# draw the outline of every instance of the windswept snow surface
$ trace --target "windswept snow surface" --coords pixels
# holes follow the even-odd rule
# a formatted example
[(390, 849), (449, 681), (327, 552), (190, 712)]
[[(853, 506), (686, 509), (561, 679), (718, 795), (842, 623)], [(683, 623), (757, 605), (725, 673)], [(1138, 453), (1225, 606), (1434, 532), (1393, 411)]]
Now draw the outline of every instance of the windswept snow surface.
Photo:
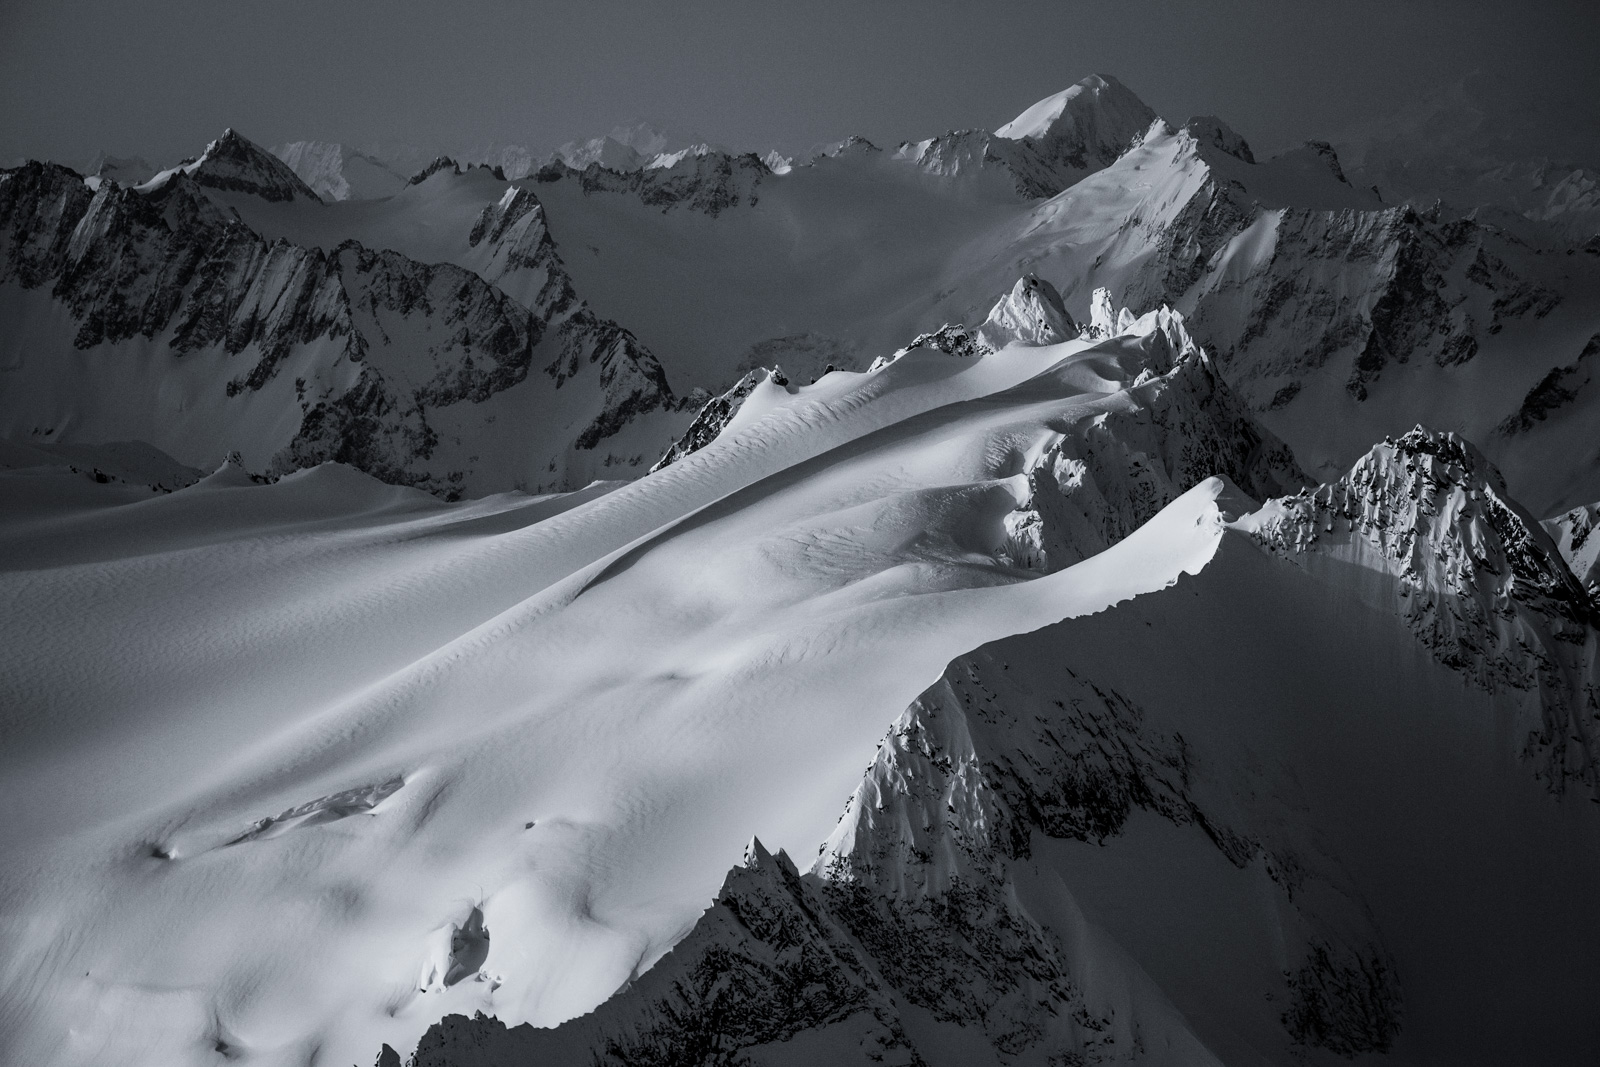
[(921, 348), (872, 374), (832, 373), (641, 481), (541, 499), (511, 493), (453, 506), (328, 464), (261, 486), (231, 465), (171, 496), (111, 485), (105, 501), (57, 491), (48, 471), (0, 472), (5, 496), (33, 503), (0, 527), (0, 676), (5, 744), (0, 748), (0, 1061), (31, 1064), (368, 1063), (381, 1042), (407, 1049), (443, 1013), (476, 1011), (547, 1026), (590, 1010), (666, 952), (697, 920), (752, 836), (802, 855), (832, 823), (889, 723), (960, 654), (990, 640), (1098, 611), (1202, 569), (1221, 538), (1220, 480), (1203, 482), (1109, 551), (1043, 577), (1005, 562), (1006, 516), (1028, 500), (1028, 468), (1074, 424), (1122, 402), (1144, 363), (1137, 335), (959, 359)]

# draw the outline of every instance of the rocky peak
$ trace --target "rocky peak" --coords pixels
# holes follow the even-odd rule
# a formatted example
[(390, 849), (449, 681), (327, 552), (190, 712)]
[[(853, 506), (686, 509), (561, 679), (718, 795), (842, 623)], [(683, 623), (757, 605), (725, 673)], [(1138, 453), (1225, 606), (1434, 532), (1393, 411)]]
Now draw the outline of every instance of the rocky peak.
[(946, 323), (936, 330), (918, 335), (906, 346), (887, 356), (880, 356), (868, 367), (869, 373), (877, 371), (893, 363), (910, 352), (920, 348), (929, 348), (946, 354), (963, 358), (974, 358), (989, 354), (994, 350), (964, 325)]
[(483, 209), (469, 234), (468, 242), (471, 247), (476, 247), (486, 239), (492, 243), (499, 243), (503, 238), (507, 229), (531, 213), (542, 211), (542, 206), (531, 193), (520, 187), (513, 186), (507, 189), (500, 201)]
[(860, 1050), (848, 1064), (923, 1067), (924, 1062), (906, 1035), (896, 998), (877, 975), (872, 962), (829, 912), (821, 892), (802, 877), (784, 852), (772, 853), (753, 838), (739, 864), (730, 869), (719, 894), (686, 937), (654, 965), (594, 1011), (551, 1028), (522, 1025), (510, 1028), (490, 1017), (447, 1016), (427, 1030), (409, 1063), (414, 1067), (506, 1067), (513, 1063), (680, 1064), (766, 1062), (742, 1053), (782, 1044), (803, 1033), (831, 1030), (841, 1042), (836, 1047)]
[(831, 882), (846, 881), (884, 899), (920, 899), (949, 892), (953, 882), (994, 864), (1000, 824), (1007, 818), (999, 798), (985, 782), (966, 718), (948, 687), (935, 686), (904, 711), (891, 727), (839, 823), (820, 850), (814, 869)]
[(989, 354), (1013, 343), (1037, 347), (1061, 343), (1079, 336), (1079, 328), (1066, 309), (1058, 291), (1048, 282), (1030, 273), (1020, 278), (1010, 291), (999, 298), (982, 324), (974, 330), (962, 324), (945, 324), (937, 330), (919, 335), (906, 346), (888, 356), (880, 357), (871, 364), (868, 371), (876, 371), (918, 348), (930, 348), (956, 357), (973, 358)]
[(0, 233), (6, 236), (0, 261), (0, 282), (16, 279), (26, 288), (32, 288), (51, 278), (64, 258), (76, 225), (96, 195), (87, 188), (81, 175), (62, 165), (31, 161), (20, 167), (0, 172)]
[(454, 159), (441, 154), (407, 181), (407, 186), (420, 184), (437, 173), (447, 170), (458, 176), (461, 172), (461, 167)]
[(977, 338), (991, 349), (997, 350), (1013, 343), (1031, 346), (1043, 346), (1061, 343), (1078, 336), (1079, 328), (1066, 310), (1059, 292), (1048, 282), (1030, 273), (1019, 279), (1011, 291), (996, 304), (976, 333)]
[(731, 421), (745, 401), (757, 388), (768, 382), (780, 388), (791, 388), (789, 381), (777, 366), (770, 369), (759, 368), (749, 371), (727, 390), (705, 402), (688, 428), (649, 470), (653, 473), (709, 445)]
[(1209, 355), (1193, 341), (1180, 314), (1164, 307), (1136, 318), (1124, 307), (1111, 325), (1110, 295), (1101, 289), (1096, 301), (1098, 325), (1090, 329), (1097, 356), (1114, 361), (1124, 384), (1098, 415), (1074, 423), (1029, 472), (1031, 499), (1009, 517), (1005, 559), (1024, 569), (1053, 572), (1104, 550), (1132, 532), (1184, 492), (1209, 477), (1221, 474), (1256, 500), (1296, 489), (1308, 483), (1290, 450), (1259, 422), (1221, 377)]
[(1182, 129), (1198, 143), (1212, 147), (1249, 164), (1255, 164), (1256, 160), (1245, 139), (1216, 116), (1198, 116), (1190, 119)]
[(200, 186), (224, 191), (248, 193), (276, 203), (298, 199), (320, 203), (320, 199), (289, 166), (266, 150), (245, 138), (230, 127), (195, 160), (181, 165), (177, 170), (189, 176)]
[(835, 159), (872, 156), (882, 151), (878, 146), (863, 136), (852, 134), (841, 141), (823, 146), (812, 151), (806, 162), (810, 165), (829, 159)]
[[(1395, 563), (1402, 578), (1431, 592), (1487, 601), (1497, 606), (1521, 603), (1581, 628), (1595, 621), (1590, 600), (1545, 529), (1508, 495), (1502, 475), (1473, 445), (1452, 432), (1437, 432), (1420, 427), (1374, 446), (1345, 476), (1308, 494), (1325, 523), (1343, 524)], [(1302, 531), (1315, 538), (1315, 527)]]
[(761, 181), (773, 173), (753, 152), (736, 155), (714, 150), (702, 152), (690, 150), (657, 159), (651, 165), (628, 170), (615, 170), (593, 161), (580, 172), (556, 158), (539, 169), (534, 179), (542, 184), (575, 179), (586, 194), (615, 193), (634, 195), (648, 205), (669, 211), (679, 206), (714, 217), (727, 209), (756, 204)]
[[(1131, 310), (1125, 307), (1118, 310), (1113, 303), (1109, 289), (1097, 286), (1091, 297), (1090, 322), (1083, 335), (1090, 339), (1099, 341), (1131, 330), (1136, 320)], [(1179, 348), (1192, 344), (1185, 329)]]
[(1418, 428), (1376, 445), (1340, 479), (1271, 503), (1240, 523), (1264, 545), (1287, 554), (1330, 557), (1393, 576), (1393, 599), (1386, 602), (1434, 657), (1490, 693), (1508, 691), (1528, 709), (1529, 731), (1524, 754), (1538, 761), (1538, 774), (1555, 793), (1574, 780), (1600, 793), (1600, 747), (1596, 737), (1597, 607), (1545, 528), (1507, 494), (1503, 478), (1475, 447), (1455, 434)]
[(1574, 508), (1553, 519), (1546, 520), (1541, 524), (1551, 537), (1576, 578), (1583, 584), (1593, 600), (1600, 604), (1600, 536), (1595, 535), (1596, 527), (1600, 525), (1600, 503), (1592, 503)]

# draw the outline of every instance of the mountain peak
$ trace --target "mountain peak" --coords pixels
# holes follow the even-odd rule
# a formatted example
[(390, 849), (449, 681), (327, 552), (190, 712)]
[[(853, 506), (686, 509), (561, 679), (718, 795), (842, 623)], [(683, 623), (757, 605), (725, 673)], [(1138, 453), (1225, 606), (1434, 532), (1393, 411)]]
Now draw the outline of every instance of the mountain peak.
[(1547, 531), (1507, 493), (1504, 479), (1490, 461), (1458, 434), (1419, 427), (1378, 443), (1341, 478), (1310, 491), (1276, 500), (1242, 522), (1242, 528), (1275, 550), (1324, 555), (1397, 578), (1389, 604), (1433, 657), (1489, 693), (1505, 690), (1526, 694), (1527, 755), (1537, 758), (1546, 786), (1558, 794), (1572, 781), (1600, 793), (1600, 740), (1592, 729), (1588, 678), (1593, 677), (1595, 604)]
[(978, 338), (995, 351), (1011, 343), (1035, 346), (1058, 344), (1076, 337), (1080, 330), (1067, 311), (1059, 292), (1048, 282), (1029, 272), (1018, 280), (1010, 292), (999, 300), (977, 332)]
[(298, 199), (320, 202), (320, 198), (286, 163), (229, 127), (196, 158), (156, 175), (145, 187), (153, 189), (162, 186), (176, 173), (184, 173), (201, 186), (224, 191), (248, 193), (270, 201), (290, 201)]
[(1193, 117), (1183, 127), (1197, 142), (1213, 147), (1246, 163), (1253, 164), (1257, 162), (1248, 144), (1242, 136), (1217, 117), (1208, 115)]
[(1105, 133), (1119, 139), (1117, 147), (1125, 147), (1128, 140), (1147, 129), (1157, 116), (1138, 96), (1110, 75), (1092, 74), (1062, 91), (1040, 100), (994, 132), (997, 137), (1014, 140), (1044, 140), (1075, 130), (1083, 134)]

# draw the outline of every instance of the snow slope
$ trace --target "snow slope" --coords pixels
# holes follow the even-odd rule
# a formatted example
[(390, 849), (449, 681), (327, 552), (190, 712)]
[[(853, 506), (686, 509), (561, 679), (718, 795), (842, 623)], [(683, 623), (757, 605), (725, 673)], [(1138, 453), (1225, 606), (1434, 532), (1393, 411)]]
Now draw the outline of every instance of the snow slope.
[[(329, 466), (258, 487), (233, 467), (169, 496), (40, 514), (7, 531), (6, 723), (4, 876), (6, 1058), (28, 1062), (212, 1062), (220, 1051), (274, 1061), (367, 1059), (380, 1040), (404, 1046), (444, 1012), (480, 1009), (548, 1025), (588, 1009), (668, 949), (694, 921), (753, 832), (793, 850), (815, 840), (891, 718), (957, 654), (986, 640), (1156, 589), (1209, 558), (1220, 532), (1210, 488), (1196, 488), (1143, 531), (1082, 565), (1039, 577), (1002, 559), (1006, 515), (1029, 497), (1026, 469), (1066, 426), (1104, 409), (1146, 364), (1133, 335), (1104, 342), (1008, 349), (972, 362), (916, 352), (871, 375), (837, 373), (799, 391), (759, 420), (654, 475), (587, 500), (496, 497), (454, 507)], [(74, 655), (51, 655), (70, 630)], [(104, 774), (110, 751), (126, 773)]]
[[(1581, 631), (1573, 649), (1594, 649), (1595, 629), (1569, 571), (1477, 454), (1452, 437), (1420, 431), (1378, 446), (1340, 482), (1260, 507), (1213, 481), (1204, 489), (1226, 520), (1220, 542), (1199, 572), (1105, 611), (1004, 638), (960, 657), (895, 722), (807, 872), (753, 843), (697, 926), (657, 966), (592, 1014), (547, 1031), (454, 1015), (428, 1031), (414, 1054), (419, 1067), (486, 1067), (527, 1062), (670, 1062), (711, 1046), (755, 1064), (1152, 1062), (1256, 1064), (1582, 1062), (1600, 1035), (1588, 1006), (1600, 988), (1590, 901), (1600, 882), (1600, 821), (1593, 806), (1593, 761), (1557, 759), (1578, 773), (1554, 773), (1541, 713), (1562, 713), (1594, 689), (1586, 680), (1554, 677), (1530, 689), (1460, 653), (1484, 649), (1527, 670), (1564, 658), (1534, 635), (1549, 620)], [(1348, 500), (1298, 522), (1307, 500)], [(1440, 641), (1436, 610), (1454, 614), (1452, 640)], [(1176, 516), (1176, 503), (1130, 541)]]
[(1114, 80), (1096, 76), (1041, 102), (998, 131), (959, 131), (885, 151), (854, 137), (802, 162), (605, 140), (531, 171), (435, 162), (390, 196), (340, 200), (332, 153), (301, 152), (310, 179), (233, 132), (140, 185), (33, 162), (0, 177), (0, 828), (0, 1063), (367, 1063), (385, 1044), (442, 1067), (567, 1060), (1059, 1064), (1579, 1062), (1595, 1046), (1597, 818), (1594, 357), (1600, 350), (1600, 258), (1527, 227), (1384, 203), (1318, 142), (1263, 161), (1218, 118), (1165, 123)]

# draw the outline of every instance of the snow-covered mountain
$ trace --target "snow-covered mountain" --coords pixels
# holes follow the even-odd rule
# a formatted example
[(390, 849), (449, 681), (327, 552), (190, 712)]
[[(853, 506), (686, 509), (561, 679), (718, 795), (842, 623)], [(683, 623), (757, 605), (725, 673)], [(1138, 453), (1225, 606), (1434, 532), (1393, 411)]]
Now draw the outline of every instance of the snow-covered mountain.
[[(560, 158), (519, 180), (502, 166), (493, 182), (468, 170), (377, 205), (308, 207), (262, 164), (257, 195), (240, 195), (219, 178), (202, 187), (261, 236), (330, 252), (345, 241), (474, 270), (471, 225), (515, 184), (538, 198), (575, 291), (602, 317), (621, 324), (656, 357), (677, 395), (720, 394), (756, 369), (777, 364), (802, 381), (833, 367), (863, 369), (876, 357), (946, 323), (977, 327), (999, 293), (1030, 272), (1054, 284), (1073, 320), (1086, 318), (1096, 288), (1133, 307), (1168, 303), (1183, 312), (1234, 388), (1318, 476), (1331, 477), (1377, 439), (1421, 423), (1454, 429), (1478, 443), (1541, 515), (1600, 497), (1593, 463), (1549, 464), (1549, 454), (1596, 454), (1583, 432), (1588, 392), (1551, 383), (1558, 369), (1577, 366), (1600, 321), (1587, 294), (1600, 284), (1600, 260), (1491, 221), (1384, 203), (1372, 189), (1350, 182), (1329, 146), (1315, 143), (1264, 161), (1216, 117), (1167, 125), (1116, 80), (1097, 75), (1040, 102), (994, 133), (954, 134), (884, 152), (856, 138), (799, 166), (705, 147), (644, 157), (660, 138), (652, 129), (624, 130), (628, 159)], [(611, 461), (646, 467), (669, 446), (681, 423)], [(519, 477), (478, 480), (479, 488), (576, 484), (575, 480)]]
[(247, 194), (270, 202), (319, 201), (318, 197), (288, 164), (229, 128), (198, 156), (161, 171), (138, 187), (147, 191), (159, 191), (181, 175), (193, 180), (199, 186), (224, 192)]
[[(454, 1014), (429, 1030), (409, 1061), (423, 1067), (682, 1058), (710, 1046), (753, 1063), (1307, 1062), (1546, 1059), (1575, 1055), (1593, 1035), (1555, 1022), (1589, 994), (1566, 991), (1536, 1011), (1542, 1029), (1451, 1022), (1475, 1010), (1493, 1014), (1508, 961), (1462, 943), (1448, 931), (1495, 907), (1494, 945), (1555, 941), (1588, 907), (1570, 888), (1595, 878), (1594, 820), (1568, 841), (1585, 873), (1556, 891), (1517, 858), (1572, 831), (1555, 799), (1572, 781), (1591, 794), (1594, 764), (1582, 751), (1551, 759), (1593, 710), (1570, 715), (1592, 685), (1582, 675), (1530, 683), (1576, 626), (1575, 652), (1594, 648), (1593, 608), (1483, 458), (1451, 436), (1418, 431), (1377, 447), (1339, 482), (1258, 505), (1214, 481), (1203, 486), (1223, 538), (1198, 575), (1095, 616), (1000, 640), (959, 658), (893, 722), (838, 823), (813, 858), (800, 864), (753, 841), (693, 930), (664, 959), (594, 1012), (547, 1030)], [(1592, 991), (1593, 974), (1580, 951), (1513, 963), (1521, 980), (1543, 985), (1554, 967)], [(1153, 316), (1122, 335), (1169, 342), (1182, 325)], [(1524, 700), (1528, 744), (1497, 721)], [(1470, 809), (1444, 838), (1428, 810)], [(1525, 914), (1511, 902), (1537, 898), (1553, 912)], [(1463, 701), (1450, 672), (1470, 678), (1473, 696)], [(1529, 678), (1494, 677), (1493, 659)], [(1416, 859), (1395, 870), (1395, 847)]]
[(0, 178), (0, 226), (7, 227), (7, 280), (17, 288), (4, 411), (7, 436), (41, 442), (144, 439), (192, 466), (212, 466), (234, 451), (253, 469), (283, 472), (335, 458), (388, 479), (448, 495), (586, 482), (613, 467), (639, 469), (656, 459), (661, 431), (638, 438), (637, 418), (677, 429), (676, 401), (657, 362), (625, 330), (596, 316), (573, 292), (533, 194), (510, 188), (458, 235), (476, 271), (343, 241), (324, 249), (265, 239), (242, 222), (233, 202), (301, 205), (315, 217), (325, 207), (284, 164), (231, 132), (198, 159), (132, 190), (109, 182), (92, 193), (73, 171), (35, 163)]
[(272, 154), (285, 162), (322, 200), (375, 199), (393, 195), (404, 187), (407, 178), (373, 156), (334, 142), (300, 141), (273, 147)]
[(1091, 76), (998, 127), (880, 148), (857, 136), (797, 158), (680, 145), (639, 126), (535, 160), (506, 145), (437, 157), (300, 141), (269, 153), (231, 130), (176, 167), (100, 159), (89, 173), (37, 160), (0, 173), (0, 860), (0, 1062), (55, 1066), (249, 1063), (517, 1067), (526, 1063), (1400, 1065), (1585, 1062), (1599, 1044), (1600, 684), (1600, 443), (1593, 440), (1600, 256), (1505, 203), (1404, 204), (1321, 142), (1263, 159), (1218, 117), (1168, 123), (1112, 77)]
[[(1166, 302), (1180, 309), (1251, 406), (1320, 474), (1331, 477), (1378, 437), (1401, 433), (1418, 422), (1453, 428), (1476, 439), (1538, 511), (1564, 507), (1600, 496), (1591, 474), (1572, 483), (1540, 457), (1589, 445), (1539, 424), (1527, 441), (1495, 432), (1551, 369), (1571, 363), (1600, 325), (1588, 295), (1600, 282), (1600, 259), (1480, 220), (1385, 203), (1370, 188), (1350, 182), (1329, 146), (1317, 143), (1262, 161), (1221, 120), (1202, 117), (1176, 128), (1121, 100), (1126, 90), (1103, 78), (1032, 108), (1036, 121), (1011, 126), (1080, 147), (1084, 166), (1059, 169), (1040, 201), (1019, 190), (1015, 160), (974, 148), (952, 169), (935, 163), (937, 140), (886, 153), (861, 142), (767, 177), (750, 167), (752, 191), (731, 202), (725, 171), (701, 177), (717, 210), (715, 226), (673, 208), (693, 196), (663, 196), (646, 180), (601, 172), (540, 187), (553, 227), (593, 254), (571, 259), (575, 282), (603, 312), (629, 324), (670, 370), (713, 392), (722, 392), (755, 366), (777, 362), (803, 377), (826, 365), (861, 368), (882, 352), (944, 323), (977, 324), (999, 292), (1029, 271), (1054, 283), (1075, 318), (1084, 318), (1094, 289), (1103, 287), (1134, 307)], [(1033, 141), (980, 134), (972, 143), (1028, 146)], [(1078, 101), (1097, 101), (1100, 110), (1073, 109)]]
[(1018, 194), (1028, 198), (1049, 198), (1086, 176), (1113, 163), (1145, 133), (1157, 116), (1127, 88), (1110, 76), (1094, 75), (1028, 108), (1021, 115), (994, 131), (959, 131), (919, 142), (901, 144), (895, 155), (935, 174), (952, 177), (996, 169), (1008, 172)]

